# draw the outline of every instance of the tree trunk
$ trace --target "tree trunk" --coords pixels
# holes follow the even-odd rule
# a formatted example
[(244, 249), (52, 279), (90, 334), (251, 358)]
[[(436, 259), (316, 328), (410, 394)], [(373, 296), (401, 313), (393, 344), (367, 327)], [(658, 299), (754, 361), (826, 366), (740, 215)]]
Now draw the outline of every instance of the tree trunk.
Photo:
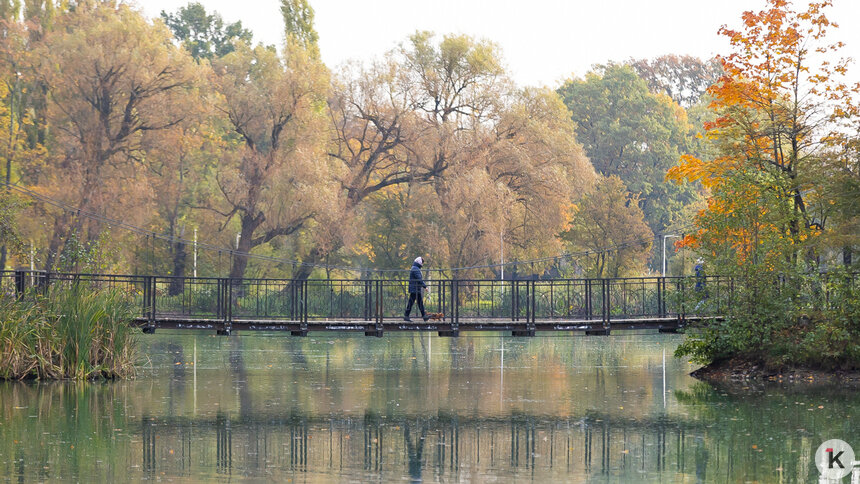
[(262, 218), (258, 216), (253, 217), (249, 214), (244, 214), (241, 218), (241, 230), (237, 250), (240, 254), (235, 254), (229, 275), (233, 279), (243, 279), (248, 263), (248, 256), (243, 254), (249, 254), (252, 249), (253, 234), (262, 222)]
[(49, 243), (45, 266), (44, 270), (49, 272), (56, 270), (57, 259), (63, 246), (63, 240), (67, 238), (69, 231), (67, 227), (68, 223), (68, 216), (65, 212), (55, 220), (51, 239)]
[(315, 247), (310, 252), (305, 265), (298, 265), (292, 279), (300, 281), (307, 280), (310, 276), (314, 268), (314, 264), (317, 264), (324, 259), (325, 255), (319, 247)]
[(173, 254), (173, 271), (172, 275), (175, 277), (171, 280), (168, 290), (168, 294), (171, 296), (175, 296), (183, 293), (185, 282), (186, 258), (186, 244), (180, 240), (172, 244)]

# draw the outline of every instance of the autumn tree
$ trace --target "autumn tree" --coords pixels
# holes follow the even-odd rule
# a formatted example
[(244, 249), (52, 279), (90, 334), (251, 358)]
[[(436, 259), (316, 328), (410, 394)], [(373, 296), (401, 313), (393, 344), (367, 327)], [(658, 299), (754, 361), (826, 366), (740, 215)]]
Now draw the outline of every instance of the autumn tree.
[(411, 97), (423, 121), (423, 136), (414, 149), (418, 169), (426, 173), (446, 173), (435, 177), (431, 183), (442, 222), (441, 237), (434, 244), (450, 265), (463, 267), (497, 261), (499, 237), (510, 243), (508, 254), (513, 258), (552, 254), (558, 247), (557, 233), (563, 228), (564, 211), (571, 199), (571, 190), (590, 184), (594, 173), (573, 136), (573, 126), (567, 119), (566, 112), (555, 96), (541, 90), (516, 90), (502, 67), (501, 54), (495, 44), (462, 36), (446, 36), (437, 45), (429, 33), (420, 32), (412, 36), (401, 52), (408, 77), (415, 84)]
[(217, 166), (217, 162), (224, 148), (222, 137), (224, 131), (216, 123), (215, 114), (211, 108), (211, 95), (191, 91), (189, 95), (163, 107), (170, 116), (181, 120), (169, 130), (145, 133), (141, 143), (143, 164), (146, 169), (144, 176), (151, 191), (152, 223), (170, 239), (167, 252), (168, 264), (157, 264), (167, 269), (162, 272), (178, 277), (171, 279), (169, 290), (171, 296), (182, 292), (187, 274), (188, 249), (186, 241), (190, 238), (193, 228), (200, 225), (193, 208), (205, 204), (200, 200), (208, 195), (206, 183)]
[[(329, 104), (329, 113), (335, 136), (330, 154), (342, 194), (340, 212), (349, 220), (349, 214), (356, 213), (369, 198), (378, 194), (383, 197), (411, 189), (412, 185), (433, 184), (433, 190), (424, 193), (429, 197), (422, 203), (439, 203), (437, 194), (447, 186), (440, 182), (455, 160), (454, 154), (470, 144), (476, 145), (475, 129), (483, 119), (489, 120), (490, 104), (499, 103), (498, 86), (504, 83), (496, 46), (486, 42), (478, 42), (466, 36), (448, 36), (436, 47), (429, 32), (418, 32), (381, 62), (368, 68), (353, 68), (335, 84), (335, 94)], [(441, 252), (433, 255), (435, 260), (446, 260), (447, 253), (438, 240), (428, 244)], [(309, 254), (310, 262), (322, 261), (323, 251), (315, 250)], [(311, 266), (304, 266), (298, 276), (308, 277)]]
[[(713, 191), (711, 211), (733, 211), (734, 207), (756, 202), (722, 189), (729, 184), (742, 182), (748, 196), (753, 197), (770, 192), (783, 203), (762, 205), (763, 215), (778, 214), (778, 220), (769, 221), (775, 233), (797, 244), (786, 262), (797, 263), (802, 240), (822, 230), (821, 221), (813, 220), (808, 210), (807, 197), (815, 193), (815, 185), (811, 183), (809, 169), (817, 163), (830, 135), (825, 124), (853, 108), (845, 104), (851, 99), (846, 86), (837, 79), (845, 70), (845, 62), (815, 61), (813, 69), (810, 57), (814, 54), (834, 53), (842, 44), (824, 44), (824, 37), (830, 22), (822, 12), (831, 2), (811, 3), (807, 12), (794, 12), (784, 2), (772, 0), (767, 9), (757, 13), (745, 12), (743, 32), (722, 27), (721, 33), (729, 38), (736, 52), (721, 59), (726, 73), (710, 91), (714, 98), (711, 106), (719, 115), (717, 121), (708, 125), (709, 135), (720, 143), (720, 155), (711, 161), (684, 155), (679, 165), (670, 170), (669, 177), (676, 180), (700, 180)], [(730, 240), (748, 247), (740, 252), (757, 254), (752, 231), (762, 228), (759, 222), (743, 228)], [(704, 242), (706, 238), (693, 236), (687, 242)]]
[(190, 52), (191, 56), (196, 60), (217, 58), (226, 55), (234, 50), (234, 41), (251, 43), (253, 35), (248, 29), (243, 28), (241, 21), (225, 24), (219, 13), (208, 13), (202, 4), (198, 2), (190, 2), (187, 6), (179, 8), (176, 13), (161, 12), (160, 17), (183, 47)]
[[(196, 75), (191, 59), (185, 52), (172, 46), (168, 30), (161, 23), (151, 24), (129, 6), (97, 2), (93, 4), (83, 4), (58, 19), (58, 28), (48, 31), (36, 52), (39, 59), (38, 75), (49, 91), (48, 122), (55, 136), (52, 142), (53, 162), (33, 170), (32, 175), (42, 192), (82, 210), (108, 215), (130, 213), (145, 186), (140, 181), (140, 142), (144, 133), (169, 130), (181, 119), (166, 113), (163, 108), (186, 94), (186, 88), (194, 83)], [(52, 269), (65, 240), (72, 236), (84, 241), (96, 239), (101, 228), (92, 221), (71, 213), (55, 213), (46, 262), (47, 268)]]
[[(557, 95), (549, 90), (527, 88), (513, 93), (494, 128), (483, 136), (477, 150), (468, 158), (470, 166), (463, 173), (471, 176), (486, 173), (486, 190), (476, 191), (481, 184), (466, 180), (475, 196), (462, 198), (477, 204), (472, 216), (493, 228), (500, 228), (509, 258), (533, 259), (559, 253), (563, 250), (559, 233), (565, 230), (570, 220), (573, 205), (595, 182), (594, 170), (577, 141), (569, 113)], [(497, 261), (498, 244), (497, 233), (483, 226), (465, 232), (475, 248), (466, 252), (470, 258), (456, 258), (460, 264), (473, 265), (486, 261)], [(452, 182), (452, 188), (458, 188), (458, 183)]]
[(349, 71), (336, 86), (336, 94), (329, 108), (337, 136), (332, 154), (344, 195), (343, 213), (360, 213), (369, 225), (354, 228), (359, 256), (376, 265), (402, 267), (412, 253), (429, 254), (436, 264), (471, 265), (497, 259), (500, 235), (508, 242), (508, 252), (522, 256), (557, 249), (558, 235), (573, 189), (591, 184), (593, 170), (573, 137), (573, 128), (565, 109), (554, 94), (542, 90), (515, 90), (501, 66), (501, 56), (496, 45), (464, 36), (447, 36), (437, 43), (430, 33), (418, 32), (383, 61), (371, 67)]
[[(27, 90), (32, 84), (32, 58), (29, 51), (29, 42), (25, 26), (17, 20), (20, 5), (6, 3), (0, 7), (0, 70), (0, 148), (0, 164), (4, 169), (3, 180), (7, 185), (18, 181), (18, 176), (13, 177), (13, 171), (20, 174), (21, 164), (28, 160), (37, 160), (43, 153), (42, 145), (29, 143), (28, 131), (33, 129), (34, 120), (29, 108)], [(7, 199), (7, 215), (20, 204), (14, 203), (8, 187), (2, 189), (3, 197)], [(0, 248), (0, 269), (5, 269), (7, 260), (7, 248), (4, 242)]]
[(629, 193), (619, 177), (613, 175), (600, 179), (591, 191), (590, 189), (576, 206), (572, 222), (564, 235), (571, 251), (582, 255), (576, 259), (577, 265), (583, 269), (588, 277), (621, 277), (641, 274), (644, 270), (653, 241), (654, 235), (644, 221), (644, 216), (637, 202), (637, 195)]
[(843, 82), (847, 61), (837, 58), (841, 43), (829, 43), (825, 37), (833, 23), (824, 15), (830, 1), (813, 2), (802, 12), (782, 0), (769, 0), (764, 11), (743, 13), (743, 26), (737, 30), (724, 27), (719, 31), (732, 43), (732, 53), (720, 59), (726, 74), (709, 91), (717, 120), (706, 127), (720, 150), (714, 159), (701, 159), (687, 155), (668, 174), (672, 180), (701, 181), (710, 191), (708, 206), (697, 218), (697, 231), (681, 243), (698, 251), (719, 273), (736, 275), (743, 285), (724, 325), (688, 342), (680, 351), (706, 362), (732, 357), (747, 358), (776, 365), (790, 361), (810, 365), (859, 364), (860, 354), (848, 341), (856, 340), (856, 327), (842, 324), (857, 317), (848, 311), (860, 305), (847, 300), (821, 308), (819, 273), (823, 242), (841, 217), (827, 215), (837, 198), (825, 191), (836, 188), (851, 193), (851, 187), (833, 184), (852, 171), (850, 136), (845, 137), (844, 125), (856, 125), (857, 111), (851, 100), (859, 91)]
[[(224, 228), (234, 217), (238, 219), (239, 240), (237, 250), (246, 253), (277, 238), (293, 234), (305, 227), (314, 215), (326, 211), (325, 206), (332, 198), (327, 189), (328, 169), (321, 151), (323, 138), (325, 101), (328, 85), (328, 73), (324, 66), (301, 47), (289, 46), (283, 58), (271, 48), (238, 44), (235, 51), (213, 62), (212, 85), (222, 100), (216, 106), (230, 126), (232, 143), (225, 151), (215, 176), (216, 198), (206, 208), (224, 215)], [(229, 277), (242, 278), (247, 267), (248, 257), (236, 256)]]

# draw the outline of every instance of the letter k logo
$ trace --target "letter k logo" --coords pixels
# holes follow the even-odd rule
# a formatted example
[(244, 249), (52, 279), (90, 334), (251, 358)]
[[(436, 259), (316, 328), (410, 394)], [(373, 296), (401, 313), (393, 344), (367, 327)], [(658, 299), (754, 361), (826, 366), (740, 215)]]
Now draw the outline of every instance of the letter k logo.
[(832, 448), (827, 448), (826, 451), (828, 455), (828, 468), (833, 469), (834, 467), (834, 463), (839, 466), (839, 468), (843, 469), (845, 468), (841, 461), (840, 462), (840, 457), (844, 454), (844, 450), (840, 451), (834, 455), (834, 452)]
[(854, 451), (847, 442), (837, 439), (829, 439), (820, 445), (816, 451), (815, 456), (815, 463), (821, 476), (827, 479), (841, 479), (851, 473), (851, 467), (853, 464), (855, 457)]

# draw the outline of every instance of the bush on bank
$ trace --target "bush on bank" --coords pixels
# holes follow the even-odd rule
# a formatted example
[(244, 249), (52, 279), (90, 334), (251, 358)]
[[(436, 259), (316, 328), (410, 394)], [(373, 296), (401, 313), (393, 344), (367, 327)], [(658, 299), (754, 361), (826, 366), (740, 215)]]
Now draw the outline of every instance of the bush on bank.
[[(724, 320), (710, 322), (689, 330), (687, 339), (676, 349), (676, 356), (687, 358), (702, 365), (717, 365), (728, 360), (755, 364), (767, 370), (807, 369), (833, 371), (860, 370), (860, 276), (842, 271), (836, 271), (825, 274), (799, 275), (788, 277), (765, 274), (757, 276), (748, 274), (736, 282), (731, 303), (722, 300), (721, 311), (725, 316)], [(687, 304), (698, 304), (702, 313), (712, 312), (717, 301), (698, 293), (698, 301), (691, 301)]]
[(127, 378), (134, 375), (136, 351), (135, 329), (131, 325), (135, 312), (130, 302), (120, 292), (109, 290), (96, 290), (84, 285), (77, 284), (70, 287), (54, 287), (45, 295), (30, 294), (24, 299), (4, 298), (0, 302), (0, 379), (64, 379)]

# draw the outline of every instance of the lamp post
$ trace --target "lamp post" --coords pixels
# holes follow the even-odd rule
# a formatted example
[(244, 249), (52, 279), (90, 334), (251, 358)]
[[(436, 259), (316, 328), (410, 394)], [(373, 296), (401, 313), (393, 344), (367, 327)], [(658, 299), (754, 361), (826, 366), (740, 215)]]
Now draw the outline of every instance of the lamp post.
[(669, 234), (663, 235), (662, 258), (662, 277), (666, 277), (666, 238), (676, 238), (681, 237), (678, 235)]
[(500, 259), (501, 267), (500, 265), (501, 275), (501, 280), (504, 280), (504, 248), (503, 235), (503, 231), (500, 231)]

